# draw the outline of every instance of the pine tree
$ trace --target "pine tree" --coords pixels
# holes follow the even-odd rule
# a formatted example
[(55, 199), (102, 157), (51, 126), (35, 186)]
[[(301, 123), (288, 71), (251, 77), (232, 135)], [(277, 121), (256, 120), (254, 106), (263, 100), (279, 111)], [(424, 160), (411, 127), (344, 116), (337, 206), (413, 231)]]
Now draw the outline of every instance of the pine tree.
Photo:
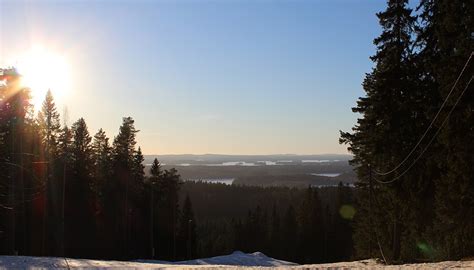
[(60, 133), (60, 116), (57, 110), (51, 90), (48, 90), (42, 105), (41, 109), (38, 113), (37, 118), (38, 128), (42, 143), (44, 154), (44, 158), (47, 162), (46, 183), (46, 208), (44, 212), (44, 223), (49, 228), (44, 233), (44, 242), (43, 252), (55, 254), (59, 254), (58, 248), (61, 236), (57, 234), (60, 230), (61, 218), (61, 207), (62, 187), (58, 173), (57, 157), (58, 153), (58, 137)]
[(29, 188), (26, 192), (24, 187), (31, 186), (33, 179), (27, 179), (25, 173), (28, 156), (24, 153), (32, 154), (25, 149), (31, 149), (29, 143), (30, 132), (34, 126), (31, 115), (32, 113), (32, 106), (30, 102), (30, 90), (21, 86), (19, 74), (14, 68), (3, 69), (4, 74), (11, 74), (4, 85), (0, 85), (0, 191), (3, 195), (0, 198), (0, 209), (9, 211), (0, 214), (0, 230), (6, 236), (0, 245), (0, 251), (7, 254), (13, 254), (20, 249), (24, 249), (20, 241), (25, 232), (20, 231), (16, 226), (17, 222), (22, 220), (20, 215), (21, 211), (26, 211), (27, 206), (24, 201), (24, 198), (29, 198), (32, 192), (27, 192), (35, 189)]
[(144, 170), (145, 166), (143, 164), (144, 160), (144, 156), (143, 155), (140, 147), (138, 147), (138, 150), (134, 152), (133, 157), (133, 168), (132, 168), (134, 180), (135, 180), (136, 184), (142, 184), (144, 180), (145, 176), (145, 174)]
[(111, 176), (112, 172), (112, 149), (109, 143), (109, 139), (103, 130), (99, 128), (99, 130), (94, 136), (91, 148), (92, 154), (93, 164), (94, 170), (93, 174), (94, 178), (94, 189), (96, 193), (101, 198), (104, 187), (105, 183)]
[(88, 129), (84, 119), (80, 118), (79, 120), (75, 122), (72, 126), (72, 130), (73, 140), (71, 148), (72, 158), (74, 165), (74, 173), (84, 178), (90, 178), (92, 174), (92, 148), (91, 143), (92, 139), (88, 131)]
[(71, 130), (68, 126), (64, 126), (61, 130), (61, 131), (58, 137), (58, 156), (63, 162), (70, 163), (70, 162), (71, 156), (70, 158), (72, 143), (72, 135)]
[(46, 148), (46, 153), (50, 159), (54, 159), (56, 153), (57, 147), (58, 136), (60, 132), (60, 116), (57, 111), (53, 96), (50, 89), (48, 90), (43, 103), (41, 109), (38, 113), (37, 120), (39, 127), (41, 136), (44, 144)]
[[(420, 59), (424, 63), (426, 87), (431, 89), (433, 104), (439, 105), (429, 111), (429, 116), (433, 118), (434, 114), (448, 95), (468, 60), (472, 57), (452, 93), (451, 97), (447, 99), (446, 106), (435, 123), (435, 129), (442, 128), (434, 143), (433, 159), (437, 161), (438, 173), (431, 176), (435, 180), (436, 198), (435, 217), (434, 226), (429, 238), (432, 245), (429, 249), (424, 249), (424, 252), (439, 259), (455, 259), (473, 255), (474, 245), (474, 215), (471, 210), (474, 204), (474, 184), (472, 180), (474, 159), (473, 155), (474, 147), (472, 143), (474, 136), (472, 125), (474, 118), (472, 107), (474, 103), (474, 95), (471, 90), (473, 83), (468, 86), (468, 81), (472, 79), (472, 75), (474, 71), (474, 52), (473, 31), (474, 19), (472, 15), (474, 11), (474, 5), (471, 1), (459, 0), (449, 1), (445, 0), (431, 1), (423, 0), (420, 5), (423, 24), (419, 37), (421, 45)], [(441, 126), (449, 111), (456, 105), (443, 128)], [(461, 92), (466, 87), (470, 87), (462, 97)], [(459, 104), (455, 104), (459, 97)]]
[(73, 138), (71, 146), (71, 178), (66, 181), (65, 208), (66, 215), (65, 226), (65, 231), (66, 253), (74, 254), (85, 257), (93, 255), (93, 249), (89, 248), (90, 243), (95, 236), (94, 231), (95, 224), (94, 219), (94, 215), (95, 199), (92, 190), (92, 173), (93, 165), (92, 156), (91, 137), (84, 119), (81, 118), (72, 125), (71, 130)]
[(109, 224), (110, 228), (114, 228), (110, 231), (109, 239), (116, 239), (117, 242), (109, 241), (110, 248), (113, 249), (117, 247), (121, 250), (121, 258), (129, 258), (131, 250), (129, 245), (131, 242), (131, 224), (130, 215), (133, 208), (134, 189), (136, 181), (136, 164), (134, 159), (136, 158), (136, 133), (139, 131), (135, 129), (134, 120), (130, 117), (124, 117), (119, 130), (119, 134), (114, 138), (112, 153), (112, 164), (113, 174), (111, 180), (106, 183), (106, 187), (104, 192), (105, 200), (105, 208), (107, 219), (111, 224)]
[(61, 221), (57, 224), (61, 226), (58, 232), (60, 233), (58, 246), (60, 250), (59, 254), (64, 255), (65, 249), (65, 210), (66, 190), (67, 180), (72, 178), (72, 169), (73, 164), (72, 157), (72, 142), (73, 136), (71, 130), (68, 126), (64, 126), (58, 136), (57, 162), (55, 164), (55, 175), (57, 179), (56, 183), (57, 183), (59, 191), (60, 211), (60, 217)]
[(161, 164), (159, 162), (157, 158), (155, 158), (151, 166), (150, 171), (150, 176), (148, 179), (148, 183), (150, 195), (150, 213), (149, 217), (150, 221), (150, 231), (149, 235), (150, 241), (150, 255), (152, 259), (155, 258), (156, 250), (157, 234), (155, 233), (156, 221), (156, 210), (158, 202), (157, 198), (159, 194), (158, 185), (162, 176)]
[[(383, 30), (382, 34), (374, 40), (378, 52), (370, 58), (375, 62), (375, 67), (371, 73), (367, 74), (363, 84), (366, 96), (360, 98), (353, 111), (362, 115), (353, 129), (354, 133), (341, 133), (340, 143), (350, 144), (348, 149), (354, 154), (354, 159), (350, 162), (355, 166), (359, 180), (357, 186), (359, 193), (359, 208), (358, 215), (365, 214), (365, 216), (356, 218), (355, 243), (358, 256), (363, 257), (374, 257), (375, 243), (380, 243), (386, 254), (393, 260), (399, 260), (402, 253), (402, 237), (410, 210), (406, 208), (406, 201), (412, 199), (407, 195), (417, 181), (416, 172), (412, 172), (403, 176), (397, 171), (387, 176), (376, 176), (379, 181), (387, 181), (397, 177), (401, 178), (389, 185), (373, 185), (373, 193), (369, 191), (369, 170), (376, 171), (387, 171), (399, 164), (416, 143), (417, 132), (424, 119), (419, 120), (417, 110), (413, 111), (413, 103), (420, 103), (415, 98), (417, 84), (413, 82), (413, 77), (419, 74), (419, 70), (413, 63), (413, 36), (415, 29), (415, 18), (411, 15), (412, 11), (407, 6), (407, 0), (389, 0), (386, 11), (377, 14)], [(373, 196), (381, 202), (377, 208), (375, 198), (370, 206), (369, 198)]]

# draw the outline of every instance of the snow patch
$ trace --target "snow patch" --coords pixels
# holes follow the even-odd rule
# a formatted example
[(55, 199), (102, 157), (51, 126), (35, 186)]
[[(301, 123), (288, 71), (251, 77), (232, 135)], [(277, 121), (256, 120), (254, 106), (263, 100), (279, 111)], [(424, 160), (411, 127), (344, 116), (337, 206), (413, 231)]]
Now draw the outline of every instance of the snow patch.
[[(265, 266), (269, 267), (284, 266), (297, 265), (297, 264), (290, 262), (276, 259), (269, 257), (264, 254), (260, 252), (248, 253), (244, 253), (240, 251), (235, 251), (229, 255), (218, 256), (209, 258), (190, 260), (186, 261), (172, 262), (167, 262), (159, 261), (159, 263), (163, 263), (177, 265), (223, 265), (246, 266)], [(157, 261), (143, 260), (141, 261), (149, 263)]]

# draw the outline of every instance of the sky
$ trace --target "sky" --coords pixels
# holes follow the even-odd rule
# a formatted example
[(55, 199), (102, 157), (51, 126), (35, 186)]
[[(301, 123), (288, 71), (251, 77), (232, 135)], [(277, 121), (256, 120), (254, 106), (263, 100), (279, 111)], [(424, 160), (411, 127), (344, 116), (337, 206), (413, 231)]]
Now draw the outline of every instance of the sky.
[[(138, 1), (18, 1), (0, 0), (0, 66), (20, 65), (33, 47), (61, 56), (63, 66), (54, 61), (42, 60), (39, 69), (53, 76), (68, 77), (67, 84), (49, 84), (61, 89), (51, 89), (57, 99), (58, 111), (63, 114), (67, 107), (66, 123), (70, 125), (81, 116), (85, 119), (92, 135), (102, 127), (113, 141), (124, 116), (132, 116), (140, 133), (136, 136), (144, 154), (291, 154), (347, 153), (346, 146), (338, 144), (339, 130), (350, 131), (358, 116), (350, 110), (364, 93), (361, 84), (365, 75), (373, 66), (369, 58), (376, 51), (372, 40), (381, 33), (375, 13), (385, 9), (385, 1), (355, 0), (272, 1), (268, 0)], [(35, 99), (46, 90), (32, 89)]]

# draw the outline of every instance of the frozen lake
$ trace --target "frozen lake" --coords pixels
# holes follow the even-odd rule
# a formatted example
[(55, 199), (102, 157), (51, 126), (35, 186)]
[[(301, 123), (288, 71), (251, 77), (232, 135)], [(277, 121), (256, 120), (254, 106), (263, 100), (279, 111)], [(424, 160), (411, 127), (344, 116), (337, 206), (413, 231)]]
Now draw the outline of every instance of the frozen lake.
[(310, 175), (320, 176), (331, 177), (336, 177), (342, 174), (340, 173), (311, 173)]
[(190, 179), (186, 179), (185, 181), (201, 182), (208, 183), (219, 183), (228, 185), (232, 185), (232, 184), (235, 179), (236, 178), (192, 178)]

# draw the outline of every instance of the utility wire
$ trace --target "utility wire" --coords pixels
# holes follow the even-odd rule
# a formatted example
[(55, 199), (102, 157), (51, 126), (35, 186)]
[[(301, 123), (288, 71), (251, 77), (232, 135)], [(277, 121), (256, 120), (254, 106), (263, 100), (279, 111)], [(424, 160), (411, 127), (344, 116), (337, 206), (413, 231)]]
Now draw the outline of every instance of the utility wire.
[(384, 184), (388, 184), (394, 182), (399, 179), (410, 170), (423, 155), (429, 147), (447, 122), (451, 114), (454, 110), (458, 104), (464, 94), (468, 88), (470, 84), (474, 78), (474, 74), (470, 79), (453, 106), (439, 128), (431, 139), (423, 150), (412, 163), (408, 168), (399, 175), (390, 180), (386, 181), (380, 180), (376, 178), (373, 178), (379, 183)]
[(428, 127), (425, 131), (421, 138), (419, 139), (417, 143), (412, 149), (406, 157), (396, 166), (392, 169), (384, 172), (382, 172), (375, 170), (373, 171), (378, 175), (379, 175), (383, 176), (388, 175), (394, 172), (402, 166), (409, 158), (415, 151), (425, 137), (437, 118), (441, 112), (447, 101), (453, 92), (456, 87), (457, 84), (462, 76), (470, 61), (474, 54), (472, 51), (462, 70), (458, 76), (453, 86), (436, 114)]

